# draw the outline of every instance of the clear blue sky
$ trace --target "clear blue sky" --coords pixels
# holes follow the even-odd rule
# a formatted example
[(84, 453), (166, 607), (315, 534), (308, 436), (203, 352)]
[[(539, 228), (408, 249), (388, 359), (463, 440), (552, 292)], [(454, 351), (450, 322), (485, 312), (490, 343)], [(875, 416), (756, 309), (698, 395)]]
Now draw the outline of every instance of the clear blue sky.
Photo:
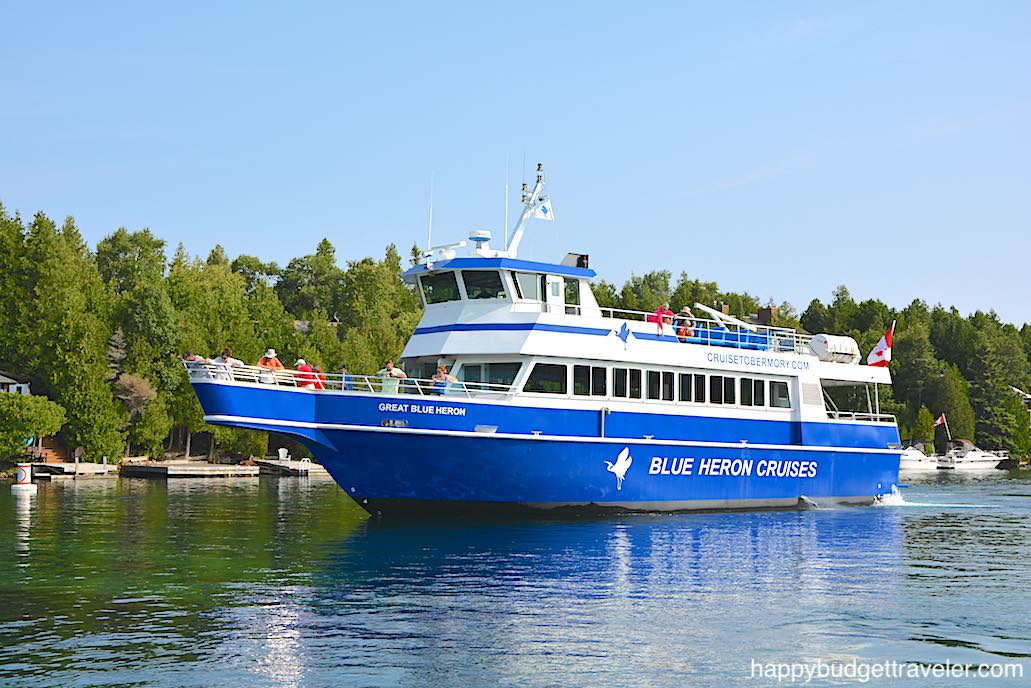
[(0, 9), (4, 104), (0, 111), (0, 203), (27, 216), (40, 209), (57, 218), (72, 213), (91, 244), (117, 227), (150, 228), (169, 243), (204, 256), (215, 243), (284, 263), (329, 236), (342, 259), (381, 254), (386, 242), (425, 244), (429, 178), (436, 177), (434, 243), (460, 239), (473, 227), (501, 231), (506, 154), (515, 188), (523, 164), (546, 163), (557, 222), (531, 224), (523, 256), (555, 260), (568, 251), (588, 252), (599, 275), (620, 284), (631, 273), (664, 268), (719, 282), (723, 287), (804, 305), (844, 282), (857, 298), (879, 297), (898, 307), (917, 297), (970, 310), (994, 308), (1008, 321), (1031, 321), (1031, 39), (1031, 2), (710, 3), (280, 3), (255, 6), (238, 3), (4, 3)]

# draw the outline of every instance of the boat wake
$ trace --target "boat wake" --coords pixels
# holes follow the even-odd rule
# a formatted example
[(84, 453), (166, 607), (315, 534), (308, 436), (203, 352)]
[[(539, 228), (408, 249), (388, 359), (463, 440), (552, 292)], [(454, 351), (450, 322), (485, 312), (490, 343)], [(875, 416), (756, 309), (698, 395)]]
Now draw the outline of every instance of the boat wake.
[(939, 508), (960, 509), (980, 509), (995, 508), (991, 505), (965, 504), (914, 502), (907, 501), (900, 492), (897, 486), (893, 485), (890, 492), (875, 498), (873, 506), (902, 507)]

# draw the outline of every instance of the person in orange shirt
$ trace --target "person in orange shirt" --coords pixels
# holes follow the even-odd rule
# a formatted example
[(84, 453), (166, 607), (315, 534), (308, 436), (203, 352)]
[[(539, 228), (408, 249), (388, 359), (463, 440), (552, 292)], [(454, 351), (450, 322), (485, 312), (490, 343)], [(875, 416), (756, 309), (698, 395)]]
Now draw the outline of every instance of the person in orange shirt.
[(265, 355), (259, 360), (257, 365), (260, 367), (272, 370), (282, 370), (286, 368), (277, 357), (276, 349), (270, 348), (265, 353)]

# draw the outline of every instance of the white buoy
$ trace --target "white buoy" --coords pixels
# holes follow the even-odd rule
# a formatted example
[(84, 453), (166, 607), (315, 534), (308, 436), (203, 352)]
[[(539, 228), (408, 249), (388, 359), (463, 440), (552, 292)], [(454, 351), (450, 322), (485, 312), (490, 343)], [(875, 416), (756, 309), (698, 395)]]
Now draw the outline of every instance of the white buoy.
[(32, 481), (32, 464), (28, 463), (19, 463), (17, 466), (17, 481), (11, 486), (12, 492), (19, 493), (25, 493), (30, 494), (36, 492), (37, 487)]

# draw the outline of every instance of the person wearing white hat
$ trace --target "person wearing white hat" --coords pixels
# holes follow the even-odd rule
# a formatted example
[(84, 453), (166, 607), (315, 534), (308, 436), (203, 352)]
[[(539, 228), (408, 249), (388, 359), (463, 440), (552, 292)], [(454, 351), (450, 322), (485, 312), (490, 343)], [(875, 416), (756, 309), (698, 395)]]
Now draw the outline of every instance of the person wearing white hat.
[(277, 357), (276, 349), (270, 348), (265, 353), (265, 355), (259, 360), (258, 365), (260, 367), (272, 370), (281, 370), (285, 368), (281, 361)]
[(316, 387), (316, 382), (317, 378), (314, 374), (314, 370), (311, 365), (306, 362), (303, 358), (299, 358), (294, 365), (297, 372), (296, 381), (298, 387), (312, 389)]

